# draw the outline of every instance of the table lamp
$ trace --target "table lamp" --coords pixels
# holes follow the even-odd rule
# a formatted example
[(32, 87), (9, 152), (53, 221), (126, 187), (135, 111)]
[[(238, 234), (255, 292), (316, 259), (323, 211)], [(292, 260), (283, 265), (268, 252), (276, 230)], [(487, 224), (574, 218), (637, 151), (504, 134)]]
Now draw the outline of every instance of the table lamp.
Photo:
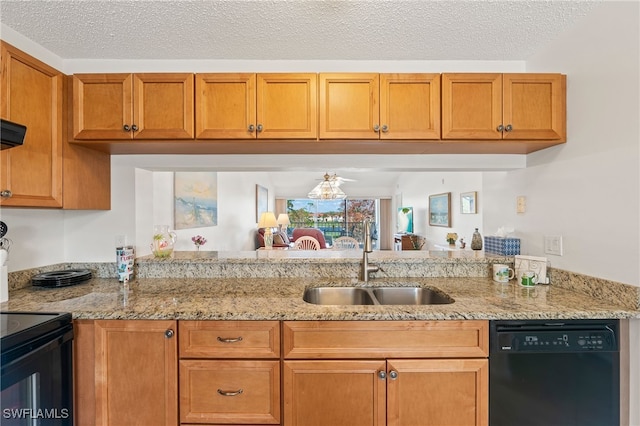
[(277, 223), (279, 227), (279, 231), (287, 233), (286, 232), (287, 228), (290, 223), (291, 223), (287, 213), (280, 213), (277, 219)]
[(258, 225), (259, 228), (265, 228), (264, 237), (265, 249), (270, 250), (273, 246), (273, 239), (272, 228), (278, 226), (275, 216), (273, 212), (268, 211), (261, 214), (260, 219)]

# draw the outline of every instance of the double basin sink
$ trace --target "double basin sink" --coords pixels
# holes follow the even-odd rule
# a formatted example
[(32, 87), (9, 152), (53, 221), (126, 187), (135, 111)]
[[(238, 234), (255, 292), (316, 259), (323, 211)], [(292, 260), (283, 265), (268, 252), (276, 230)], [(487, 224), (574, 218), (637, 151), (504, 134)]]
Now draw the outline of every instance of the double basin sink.
[(437, 289), (417, 287), (314, 287), (305, 289), (303, 297), (304, 301), (312, 304), (325, 305), (421, 305), (444, 304), (454, 303), (454, 299)]

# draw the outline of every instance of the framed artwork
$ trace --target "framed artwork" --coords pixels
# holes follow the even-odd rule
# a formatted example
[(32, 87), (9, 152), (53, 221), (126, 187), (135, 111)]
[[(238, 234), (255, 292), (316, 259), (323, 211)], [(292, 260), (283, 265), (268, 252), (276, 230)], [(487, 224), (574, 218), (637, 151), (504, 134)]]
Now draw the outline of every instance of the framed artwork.
[(217, 172), (174, 172), (174, 230), (213, 226), (217, 225)]
[(446, 193), (429, 195), (429, 225), (432, 226), (451, 227), (451, 192)]
[(413, 233), (413, 207), (398, 207), (397, 225), (397, 229), (398, 233)]
[(256, 222), (258, 222), (262, 213), (268, 211), (268, 189), (259, 185), (256, 185)]
[(477, 214), (477, 192), (467, 192), (465, 193), (461, 193), (460, 197), (461, 211), (462, 214)]

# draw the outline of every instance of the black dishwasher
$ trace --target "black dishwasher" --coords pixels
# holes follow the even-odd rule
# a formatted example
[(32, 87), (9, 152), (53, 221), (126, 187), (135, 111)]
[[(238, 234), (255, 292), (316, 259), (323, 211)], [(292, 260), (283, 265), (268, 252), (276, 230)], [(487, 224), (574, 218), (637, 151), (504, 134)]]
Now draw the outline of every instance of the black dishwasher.
[(490, 321), (489, 394), (489, 417), (491, 426), (519, 426), (532, 425), (557, 426), (586, 425), (603, 426), (618, 425), (620, 416), (620, 401), (619, 320), (541, 320), (513, 321)]

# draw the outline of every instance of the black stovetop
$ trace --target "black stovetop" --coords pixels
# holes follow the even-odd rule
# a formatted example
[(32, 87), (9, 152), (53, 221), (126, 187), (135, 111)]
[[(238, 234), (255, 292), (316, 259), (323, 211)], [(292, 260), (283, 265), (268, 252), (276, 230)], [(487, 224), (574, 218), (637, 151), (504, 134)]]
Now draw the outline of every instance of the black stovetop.
[(3, 353), (8, 350), (14, 347), (40, 338), (62, 328), (68, 328), (71, 324), (71, 314), (64, 313), (24, 312), (0, 312), (0, 345)]

